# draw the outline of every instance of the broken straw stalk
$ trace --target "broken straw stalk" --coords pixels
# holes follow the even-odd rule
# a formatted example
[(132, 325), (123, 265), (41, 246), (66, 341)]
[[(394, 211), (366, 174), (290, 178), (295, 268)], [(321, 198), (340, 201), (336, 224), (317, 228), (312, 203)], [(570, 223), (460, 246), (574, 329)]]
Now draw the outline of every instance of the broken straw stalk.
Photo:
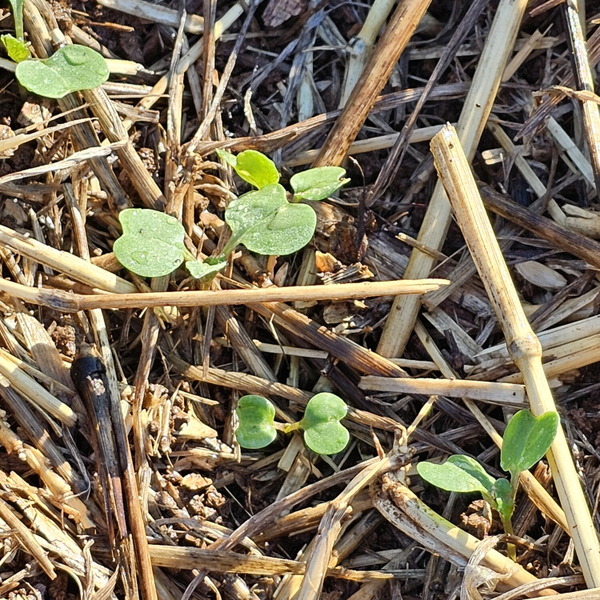
[[(473, 156), (491, 110), (509, 56), (513, 47), (528, 0), (501, 0), (458, 122), (458, 130), (468, 156)], [(420, 306), (420, 298), (402, 299), (396, 298), (381, 337), (377, 350), (379, 354), (388, 357), (401, 356), (415, 325)], [(438, 183), (435, 189), (419, 233), (419, 241), (435, 250), (439, 250), (443, 244), (450, 221), (451, 209), (442, 186)], [(436, 260), (414, 248), (404, 277), (411, 279), (428, 276)]]
[[(528, 323), (487, 215), (468, 162), (455, 130), (452, 126), (448, 125), (431, 141), (431, 148), (439, 175), (448, 195), (466, 242), (504, 332), (508, 349), (523, 376), (532, 411), (535, 415), (557, 410), (542, 366), (542, 352), (540, 343)], [(585, 579), (589, 587), (600, 586), (600, 546), (593, 522), (570, 452), (564, 433), (560, 428), (547, 456), (561, 503), (566, 514), (568, 523)]]
[(449, 281), (438, 279), (414, 281), (403, 280), (379, 282), (368, 282), (322, 286), (275, 287), (251, 289), (211, 291), (158, 292), (125, 294), (76, 294), (48, 288), (33, 288), (5, 280), (0, 280), (0, 291), (28, 302), (70, 312), (100, 308), (111, 308), (116, 309), (158, 307), (163, 306), (212, 306), (246, 304), (258, 302), (285, 302), (319, 300), (345, 300), (401, 294), (422, 294), (436, 289), (441, 285), (447, 285)]

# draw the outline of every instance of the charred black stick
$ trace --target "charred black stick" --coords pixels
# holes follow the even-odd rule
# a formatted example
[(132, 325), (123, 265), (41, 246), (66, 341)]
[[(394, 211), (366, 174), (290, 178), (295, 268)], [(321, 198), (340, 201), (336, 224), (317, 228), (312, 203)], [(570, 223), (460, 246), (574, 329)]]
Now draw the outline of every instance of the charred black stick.
[(117, 527), (119, 539), (127, 538), (127, 525), (121, 477), (122, 473), (112, 423), (108, 385), (105, 368), (100, 359), (95, 356), (88, 345), (84, 344), (75, 360), (71, 368), (71, 376), (77, 390), (84, 402), (92, 425), (93, 446), (105, 496), (105, 502), (107, 510), (107, 522), (111, 528), (112, 521), (109, 508), (113, 512)]

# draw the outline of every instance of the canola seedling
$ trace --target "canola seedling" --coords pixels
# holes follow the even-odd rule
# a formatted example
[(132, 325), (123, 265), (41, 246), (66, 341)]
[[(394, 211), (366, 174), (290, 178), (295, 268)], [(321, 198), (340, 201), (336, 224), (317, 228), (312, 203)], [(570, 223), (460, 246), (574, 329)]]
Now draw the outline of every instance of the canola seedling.
[(314, 209), (300, 201), (316, 201), (325, 199), (350, 180), (344, 178), (345, 170), (339, 167), (325, 167), (307, 170), (292, 177), (289, 182), (294, 194), (289, 202), (285, 188), (279, 182), (279, 174), (274, 163), (262, 153), (249, 149), (235, 156), (229, 152), (219, 151), (219, 156), (232, 167), (243, 180), (258, 189), (246, 193), (231, 201), (225, 212), (225, 220), (232, 232), (230, 240), (218, 256), (208, 258), (202, 262), (195, 259), (184, 245), (185, 232), (183, 226), (171, 216), (149, 209), (126, 209), (118, 215), (124, 234), (115, 242), (113, 250), (120, 263), (135, 274), (145, 277), (157, 277), (169, 274), (183, 263), (194, 278), (201, 279), (213, 276), (226, 266), (228, 256), (240, 243), (253, 252), (263, 255), (287, 255), (302, 249), (313, 237), (317, 221)]

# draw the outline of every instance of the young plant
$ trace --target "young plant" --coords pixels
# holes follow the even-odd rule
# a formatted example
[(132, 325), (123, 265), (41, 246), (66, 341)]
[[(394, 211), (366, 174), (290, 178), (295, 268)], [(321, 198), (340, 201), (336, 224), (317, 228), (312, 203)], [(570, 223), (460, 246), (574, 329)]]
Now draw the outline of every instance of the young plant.
[(23, 14), (23, 0), (9, 0), (13, 13), (13, 18), (15, 25), (15, 29), (16, 37), (9, 34), (5, 34), (0, 38), (10, 58), (18, 63), (29, 58), (30, 54), (28, 47), (24, 39)]
[(345, 170), (339, 167), (326, 167), (311, 169), (293, 176), (289, 181), (294, 193), (288, 202), (286, 190), (279, 183), (279, 174), (274, 163), (263, 154), (253, 150), (247, 150), (236, 156), (220, 149), (217, 154), (230, 165), (242, 179), (258, 189), (244, 194), (230, 203), (225, 213), (225, 219), (232, 231), (232, 238), (223, 252), (225, 256), (239, 244), (243, 244), (248, 250), (265, 255), (283, 255), (290, 254), (304, 247), (313, 236), (316, 226), (316, 214), (307, 204), (298, 204), (302, 200), (320, 201), (326, 198), (350, 180), (343, 178)]
[(253, 252), (265, 255), (283, 255), (290, 254), (304, 247), (313, 236), (316, 226), (316, 214), (310, 206), (297, 203), (301, 200), (322, 200), (350, 180), (343, 179), (344, 169), (337, 167), (324, 167), (303, 172), (293, 176), (290, 181), (294, 194), (290, 203), (285, 189), (279, 183), (279, 174), (273, 162), (260, 152), (248, 150), (236, 156), (228, 152), (219, 151), (219, 155), (233, 167), (242, 179), (260, 189), (249, 192), (230, 202), (225, 214), (225, 219), (232, 232), (231, 238), (218, 256), (208, 258), (203, 262), (197, 261), (185, 248), (183, 243), (185, 232), (182, 225), (173, 217), (150, 209), (126, 209), (120, 213), (119, 219), (123, 228), (123, 235), (115, 242), (113, 250), (120, 263), (132, 272), (144, 277), (156, 277), (168, 274), (185, 262), (186, 267), (192, 276), (198, 279), (214, 275), (227, 265), (227, 257), (240, 243)]
[(336, 454), (344, 450), (349, 441), (349, 432), (339, 421), (346, 416), (347, 406), (340, 397), (330, 393), (321, 393), (312, 397), (307, 404), (304, 416), (298, 423), (283, 425), (275, 422), (275, 409), (271, 402), (263, 397), (255, 395), (247, 395), (240, 398), (236, 411), (239, 423), (236, 433), (236, 438), (240, 446), (249, 449), (259, 449), (267, 446), (274, 441), (278, 429), (287, 433), (299, 429), (304, 430), (304, 441), (307, 447), (317, 454)]
[[(547, 412), (537, 418), (527, 410), (518, 411), (507, 425), (503, 439), (500, 462), (502, 469), (510, 473), (510, 482), (503, 478), (497, 480), (490, 476), (476, 460), (464, 455), (452, 455), (443, 465), (420, 461), (416, 469), (423, 479), (435, 486), (448, 491), (464, 493), (480, 492), (485, 500), (498, 512), (506, 533), (512, 534), (512, 518), (520, 473), (530, 468), (544, 456), (550, 447), (558, 430), (559, 416), (557, 412)], [(512, 554), (515, 548), (509, 547)]]

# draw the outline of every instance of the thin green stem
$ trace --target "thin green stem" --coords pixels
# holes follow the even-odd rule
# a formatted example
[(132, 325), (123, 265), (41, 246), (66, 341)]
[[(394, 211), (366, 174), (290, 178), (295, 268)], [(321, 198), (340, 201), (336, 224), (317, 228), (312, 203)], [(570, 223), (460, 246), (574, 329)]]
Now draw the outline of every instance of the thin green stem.
[[(513, 526), (512, 528), (512, 523), (511, 518), (505, 519), (501, 516), (502, 523), (505, 533), (510, 535), (514, 535)], [(507, 543), (507, 555), (511, 560), (516, 561), (517, 556), (516, 549), (515, 545), (511, 543)]]

